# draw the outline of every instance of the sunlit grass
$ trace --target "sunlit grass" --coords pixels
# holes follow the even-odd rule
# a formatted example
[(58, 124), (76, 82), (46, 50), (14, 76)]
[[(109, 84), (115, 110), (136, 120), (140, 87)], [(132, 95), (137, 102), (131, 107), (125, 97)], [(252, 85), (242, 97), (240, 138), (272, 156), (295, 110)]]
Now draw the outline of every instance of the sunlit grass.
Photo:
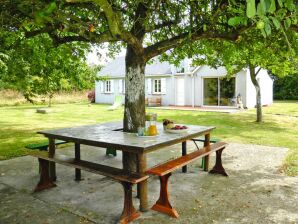
[[(298, 175), (298, 103), (282, 101), (276, 103), (272, 106), (264, 108), (264, 122), (260, 124), (255, 122), (256, 115), (254, 109), (245, 111), (238, 113), (229, 114), (212, 112), (165, 110), (155, 109), (148, 109), (157, 113), (160, 122), (164, 117), (173, 120), (178, 123), (216, 126), (216, 130), (211, 134), (228, 142), (236, 142), (248, 144), (253, 144), (284, 147), (291, 149), (287, 157), (284, 162), (284, 169), (290, 175)], [(112, 111), (107, 110), (108, 105), (100, 105), (84, 103), (79, 103), (75, 104), (54, 104), (49, 114), (42, 114), (36, 113), (36, 109), (42, 106), (25, 105), (0, 107), (0, 159), (7, 159), (26, 154), (25, 145), (32, 143), (46, 141), (42, 136), (35, 133), (40, 130), (76, 126), (123, 119), (123, 109)]]

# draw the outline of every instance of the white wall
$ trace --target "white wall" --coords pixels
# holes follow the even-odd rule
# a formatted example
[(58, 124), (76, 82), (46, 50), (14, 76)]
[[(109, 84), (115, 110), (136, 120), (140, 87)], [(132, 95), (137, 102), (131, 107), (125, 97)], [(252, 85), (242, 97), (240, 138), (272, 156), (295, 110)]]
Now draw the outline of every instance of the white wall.
[(240, 93), (242, 100), (244, 108), (245, 106), (246, 108), (247, 100), (246, 86), (247, 74), (245, 70), (241, 70), (240, 72), (236, 74), (235, 78), (236, 86), (235, 94), (236, 98)]
[(273, 82), (274, 82), (270, 76), (269, 75), (267, 71), (267, 70), (262, 69), (259, 73), (257, 77), (259, 80), (260, 87), (261, 89), (261, 99), (262, 105), (271, 105), (273, 102)]
[[(267, 70), (263, 69), (261, 69), (261, 70), (257, 76), (257, 80), (259, 83), (261, 90), (261, 101), (262, 105), (269, 105), (273, 103), (273, 81), (269, 75), (268, 74)], [(255, 107), (256, 103), (256, 91), (250, 77), (249, 70), (247, 70), (247, 83), (246, 81), (247, 92), (246, 90), (247, 95), (246, 99), (247, 101), (246, 106), (247, 108), (251, 108)]]
[(124, 93), (120, 93), (119, 90), (119, 79), (111, 79), (113, 82), (113, 88), (111, 93), (105, 93), (102, 89), (101, 82), (103, 81), (97, 81), (95, 84), (95, 102), (98, 103), (108, 104), (112, 104), (114, 103), (115, 95), (123, 95), (123, 104), (124, 102), (124, 97), (125, 99)]
[[(154, 77), (146, 77), (145, 80), (145, 97), (148, 98), (160, 97), (161, 98), (161, 102), (163, 106), (173, 105), (174, 103), (175, 96), (173, 81), (172, 77), (156, 76)], [(165, 93), (161, 94), (157, 94), (153, 93), (153, 80), (156, 79), (162, 79), (160, 78), (165, 78), (166, 87), (165, 88)], [(151, 85), (151, 90), (149, 93), (148, 87), (148, 83), (150, 79)]]

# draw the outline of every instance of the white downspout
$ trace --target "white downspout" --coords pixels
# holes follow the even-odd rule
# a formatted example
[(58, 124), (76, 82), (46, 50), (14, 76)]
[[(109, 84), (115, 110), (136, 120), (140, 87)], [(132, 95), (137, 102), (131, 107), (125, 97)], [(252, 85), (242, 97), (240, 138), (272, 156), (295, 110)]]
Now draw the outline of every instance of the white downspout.
[(194, 109), (195, 105), (195, 85), (194, 80), (195, 82), (194, 76), (194, 72), (192, 75), (192, 106)]

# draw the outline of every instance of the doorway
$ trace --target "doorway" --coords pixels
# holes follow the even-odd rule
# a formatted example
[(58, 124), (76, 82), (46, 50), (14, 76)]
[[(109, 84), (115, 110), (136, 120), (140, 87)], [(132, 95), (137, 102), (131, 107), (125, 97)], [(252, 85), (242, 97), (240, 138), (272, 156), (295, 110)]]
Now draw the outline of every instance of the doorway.
[(233, 100), (232, 100), (235, 96), (235, 78), (233, 77), (229, 79), (225, 78), (204, 78), (203, 81), (203, 105), (208, 106), (234, 106), (233, 104)]
[(180, 106), (184, 106), (185, 104), (185, 87), (184, 78), (176, 78), (176, 105)]

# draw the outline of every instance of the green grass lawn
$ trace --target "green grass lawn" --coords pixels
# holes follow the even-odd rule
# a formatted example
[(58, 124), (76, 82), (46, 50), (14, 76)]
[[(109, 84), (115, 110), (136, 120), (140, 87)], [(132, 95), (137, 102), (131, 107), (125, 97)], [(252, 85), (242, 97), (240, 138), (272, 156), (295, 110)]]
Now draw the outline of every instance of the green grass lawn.
[[(280, 101), (269, 107), (264, 107), (264, 123), (258, 125), (255, 121), (255, 110), (250, 110), (239, 113), (229, 114), (210, 112), (166, 110), (154, 109), (149, 110), (157, 113), (159, 120), (166, 118), (173, 120), (177, 123), (204, 125), (212, 125), (217, 127), (212, 135), (222, 139), (228, 142), (234, 142), (255, 144), (273, 146), (286, 147), (291, 149), (287, 157), (284, 162), (284, 169), (290, 175), (298, 175), (298, 102)], [(114, 111), (107, 111), (107, 105), (88, 105), (88, 103), (80, 103), (76, 104), (57, 104), (52, 107), (52, 112), (48, 114), (37, 114), (35, 109), (41, 106), (24, 105), (0, 107), (0, 160), (7, 159), (27, 154), (24, 146), (30, 143), (41, 142), (47, 140), (42, 136), (35, 133), (39, 130), (76, 126), (110, 121), (122, 119), (123, 113), (122, 109)]]

